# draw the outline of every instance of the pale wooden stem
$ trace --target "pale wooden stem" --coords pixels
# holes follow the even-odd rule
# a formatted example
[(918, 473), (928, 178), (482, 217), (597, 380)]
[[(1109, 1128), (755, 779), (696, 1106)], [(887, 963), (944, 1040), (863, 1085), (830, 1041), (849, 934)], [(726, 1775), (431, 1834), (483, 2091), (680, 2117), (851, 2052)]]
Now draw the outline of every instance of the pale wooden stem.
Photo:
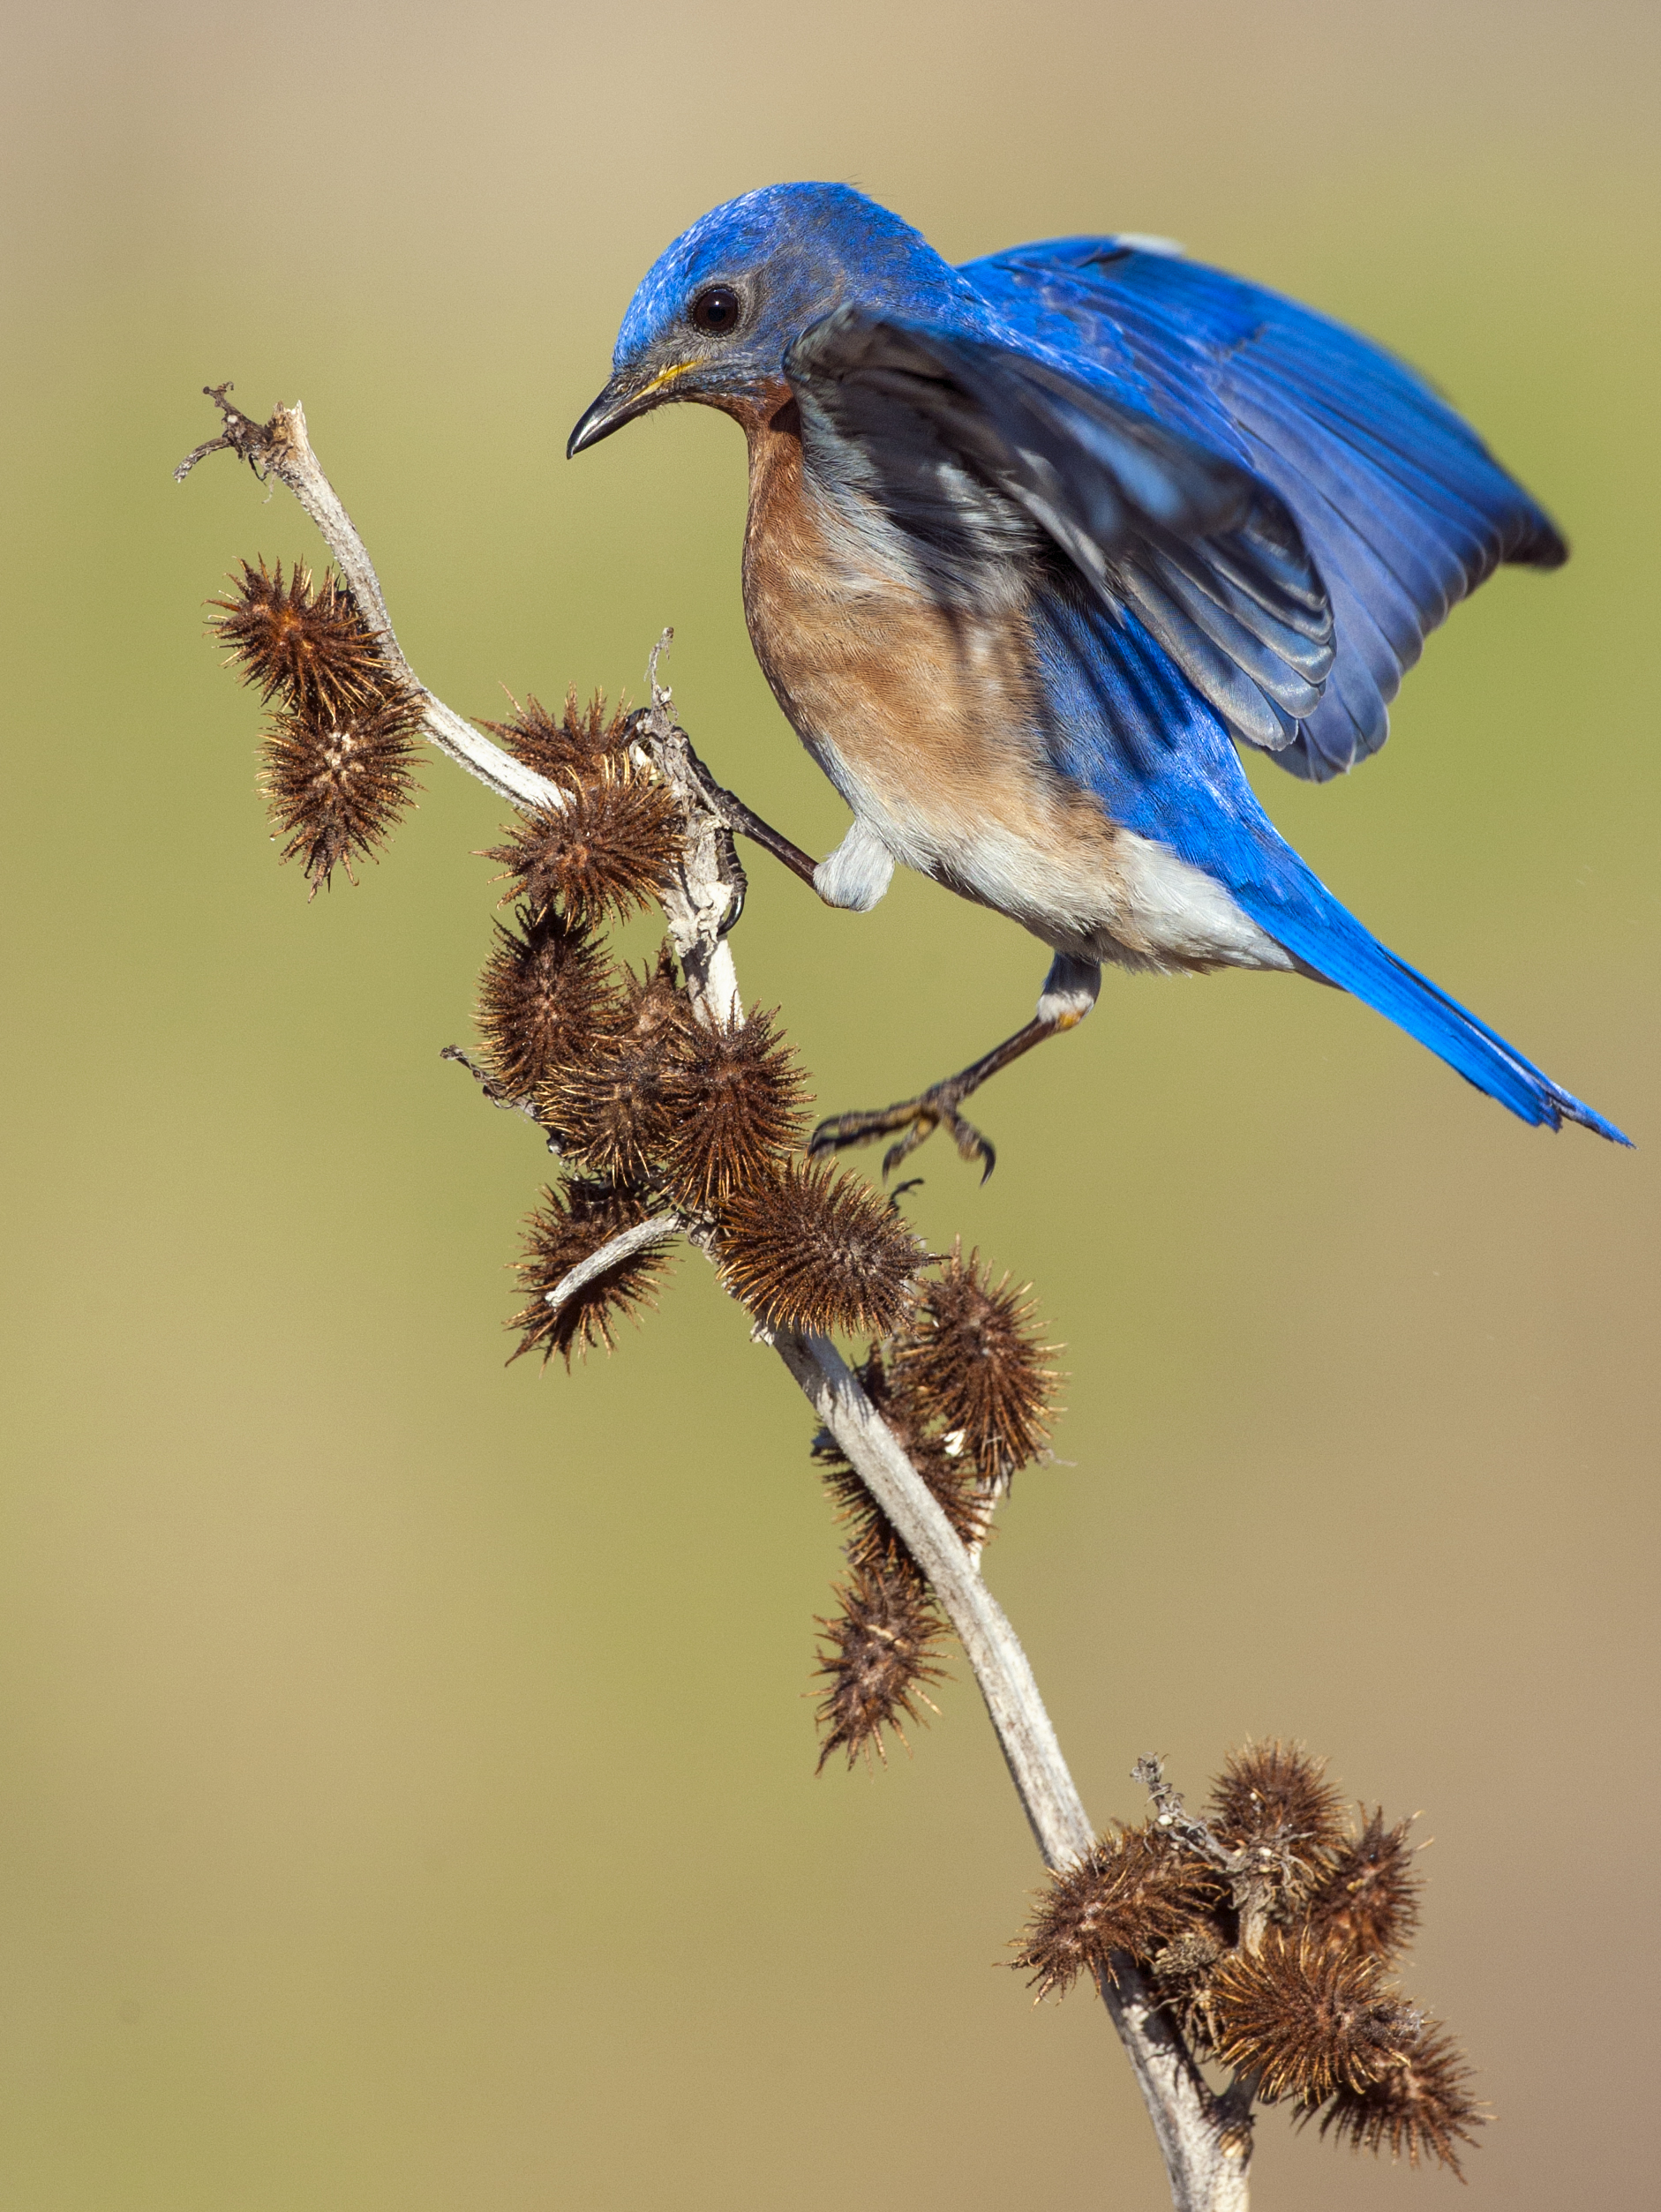
[(268, 423), (259, 425), (224, 399), (225, 386), (213, 394), (226, 421), (224, 435), (196, 449), (174, 472), (180, 482), (206, 454), (220, 447), (233, 450), (262, 476), (274, 475), (291, 491), (323, 537), (336, 567), (388, 664), (421, 700), (425, 732), (436, 746), (500, 797), (523, 809), (564, 806), (564, 795), (557, 785), (521, 763), (421, 684), (396, 638), (378, 577), (359, 533), (311, 448), (303, 406), (277, 407)]
[(266, 464), (294, 493), (323, 536), (356, 603), (389, 661), (422, 697), (425, 729), (435, 745), (499, 795), (522, 808), (559, 806), (566, 803), (558, 785), (521, 763), (420, 683), (397, 641), (375, 571), (359, 534), (311, 448), (302, 405), (276, 409), (270, 425)]
[[(1047, 1866), (1062, 1870), (1088, 1851), (1094, 1835), (1018, 1638), (928, 1487), (836, 1348), (824, 1338), (760, 1329), (925, 1573), (969, 1660), (1023, 1808)], [(1240, 2101), (1217, 2098), (1140, 1975), (1122, 1959), (1116, 1983), (1103, 1975), (1099, 1990), (1143, 2094), (1161, 2149), (1176, 2212), (1246, 2212), (1251, 2129)], [(395, 669), (423, 697), (427, 729), (440, 748), (505, 799), (525, 808), (561, 803), (558, 787), (524, 768), (420, 685), (398, 644), (368, 551), (311, 449), (301, 408), (281, 409), (263, 428), (232, 409), (220, 393), (227, 434), (189, 458), (179, 475), (217, 445), (228, 446), (290, 487), (321, 533), (354, 598)], [(658, 663), (673, 634), (665, 631), (650, 659), (651, 704), (637, 738), (680, 802), (687, 832), (681, 861), (664, 899), (665, 919), (699, 1019), (723, 1027), (742, 1017), (735, 966), (724, 933), (741, 907), (742, 881), (730, 836), (710, 809), (673, 716), (672, 694), (658, 682)], [(617, 1261), (682, 1230), (709, 1252), (703, 1226), (669, 1213), (628, 1229), (562, 1278), (546, 1296), (557, 1305)]]
[(615, 1266), (653, 1246), (669, 1241), (687, 1226), (677, 1213), (652, 1217), (625, 1228), (572, 1269), (544, 1294), (545, 1302), (556, 1310), (582, 1289)]
[[(774, 1348), (927, 1577), (970, 1661), (1024, 1810), (1047, 1866), (1059, 1871), (1087, 1852), (1094, 1834), (1061, 1751), (1025, 1651), (936, 1499), (835, 1347), (823, 1338), (777, 1332)], [(1232, 2126), (1180, 2037), (1136, 1970), (1122, 1959), (1116, 1983), (1103, 1975), (1100, 1992), (1125, 2049), (1159, 2139), (1177, 2212), (1245, 2212), (1248, 2186), (1249, 2131)]]
[(1047, 1865), (1058, 1868), (1081, 1856), (1094, 1842), (1094, 1832), (1062, 1753), (1024, 1651), (1003, 1611), (973, 1566), (936, 1500), (834, 1346), (827, 1338), (780, 1331), (772, 1338), (778, 1353), (921, 1568), (944, 1608), (975, 1673), (1017, 1790)]
[(710, 810), (690, 762), (686, 738), (673, 718), (672, 694), (657, 680), (661, 657), (673, 641), (673, 630), (665, 627), (650, 657), (648, 671), (651, 704), (636, 733), (679, 802), (684, 827), (681, 852), (671, 880), (660, 896), (669, 934), (680, 959), (688, 992), (699, 1018), (717, 1029), (729, 1027), (740, 1019), (742, 1010), (734, 963), (725, 933), (742, 909), (743, 879), (731, 836)]
[[(971, 1663), (1021, 1803), (1047, 1865), (1059, 1871), (1088, 1851), (1094, 1837), (1023, 1647), (935, 1497), (834, 1346), (823, 1337), (770, 1331), (775, 1350), (926, 1575)], [(1251, 2130), (1215, 2097), (1184, 2042), (1129, 1960), (1121, 1960), (1117, 1977), (1100, 1976), (1101, 1995), (1128, 2055), (1159, 2141), (1177, 2212), (1246, 2212)], [(671, 696), (656, 680), (664, 634), (651, 666), (650, 750), (675, 785), (689, 823), (703, 825), (703, 836), (688, 836), (681, 882), (665, 911), (699, 1014), (713, 1023), (731, 1020), (737, 1001), (735, 979), (727, 995), (698, 984), (714, 955), (731, 956), (719, 931), (732, 908), (731, 847), (722, 847), (700, 785), (685, 767), (685, 740), (673, 720)]]

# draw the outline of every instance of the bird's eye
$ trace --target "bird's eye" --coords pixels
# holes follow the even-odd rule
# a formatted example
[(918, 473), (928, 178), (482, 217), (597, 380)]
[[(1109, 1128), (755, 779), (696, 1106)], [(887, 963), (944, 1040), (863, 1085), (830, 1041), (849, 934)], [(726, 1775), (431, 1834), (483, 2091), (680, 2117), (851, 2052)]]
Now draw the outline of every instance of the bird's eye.
[(718, 284), (705, 288), (694, 298), (689, 312), (689, 319), (699, 331), (711, 334), (725, 334), (735, 327), (741, 315), (741, 303), (736, 292), (730, 287)]

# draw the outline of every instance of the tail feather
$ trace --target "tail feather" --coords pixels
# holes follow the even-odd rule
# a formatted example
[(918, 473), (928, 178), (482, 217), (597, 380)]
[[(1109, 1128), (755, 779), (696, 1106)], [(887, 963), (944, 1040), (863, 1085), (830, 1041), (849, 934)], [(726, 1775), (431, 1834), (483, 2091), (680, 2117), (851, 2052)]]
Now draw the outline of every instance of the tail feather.
[(1625, 1147), (1632, 1143), (1618, 1128), (1554, 1083), (1507, 1041), (1460, 1006), (1448, 994), (1383, 946), (1311, 874), (1302, 896), (1289, 898), (1254, 884), (1233, 889), (1233, 896), (1251, 918), (1313, 972), (1364, 1001), (1436, 1054), (1469, 1082), (1530, 1124), (1559, 1128), (1568, 1121)]

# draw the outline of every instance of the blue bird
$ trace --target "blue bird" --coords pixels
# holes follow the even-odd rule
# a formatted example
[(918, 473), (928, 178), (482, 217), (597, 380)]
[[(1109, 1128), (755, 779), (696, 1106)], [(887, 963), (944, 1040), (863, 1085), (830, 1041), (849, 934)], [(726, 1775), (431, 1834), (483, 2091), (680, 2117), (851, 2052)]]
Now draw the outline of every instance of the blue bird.
[(992, 1073), (1091, 1010), (1104, 963), (1169, 972), (1230, 966), (1294, 972), (1346, 989), (1380, 1011), (1525, 1121), (1629, 1141), (1367, 932), (1277, 833), (1248, 783), (1236, 747), (1248, 744), (1316, 782), (1347, 770), (1385, 742), (1388, 703), (1430, 631), (1501, 561), (1554, 568), (1567, 554), (1555, 526), (1422, 379), (1364, 338), (1284, 298), (1130, 235), (1030, 244), (954, 269), (900, 219), (846, 185), (795, 182), (749, 193), (703, 216), (650, 270), (622, 322), (610, 380), (571, 434), (573, 455), (664, 402), (697, 401), (735, 417), (749, 441), (743, 596), (754, 649), (784, 713), (854, 815), (843, 844), (818, 865), (725, 794), (740, 826), (808, 878), (828, 904), (868, 911), (901, 863), (1023, 925), (1055, 954), (1033, 1022), (959, 1074), (882, 1113), (840, 1115), (815, 1132), (815, 1151), (899, 1132), (885, 1171), (941, 1125), (989, 1172), (993, 1151), (958, 1108)]

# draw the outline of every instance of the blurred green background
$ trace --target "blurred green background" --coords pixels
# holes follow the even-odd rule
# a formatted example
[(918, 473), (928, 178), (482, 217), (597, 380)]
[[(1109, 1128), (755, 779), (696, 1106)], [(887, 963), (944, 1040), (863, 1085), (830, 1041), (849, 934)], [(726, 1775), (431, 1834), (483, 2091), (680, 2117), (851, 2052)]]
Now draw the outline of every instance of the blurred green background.
[[(1255, 977), (1110, 980), (1078, 1037), (1021, 1065), (982, 1102), (1002, 1164), (990, 1185), (936, 1143), (917, 1218), (1031, 1278), (1067, 1348), (1060, 1464), (1019, 1481), (989, 1573), (1026, 1638), (1094, 1816), (1134, 1815), (1139, 1752), (1195, 1790), (1248, 1732), (1291, 1734), (1329, 1753), (1344, 1784), (1396, 1812), (1424, 1809), (1428, 1923), (1407, 1984), (1464, 2035), (1498, 2113), (1462, 2203), (1524, 2212), (1652, 2196), (1653, 1601), (1659, 1054), (1657, 1036), (1657, 16), (1638, 4), (304, 5), (259, 13), (158, 1), (13, 11), (4, 71), (9, 1272), (0, 1750), (0, 2202), (20, 2212), (492, 2212), (635, 2208), (1154, 2208), (1166, 2200), (1149, 2133), (1098, 2006), (1036, 2011), (999, 1966), (1037, 1871), (1029, 1841), (970, 1683), (885, 1773), (815, 1779), (808, 1656), (838, 1560), (807, 1457), (809, 1421), (699, 1262), (682, 1262), (660, 1313), (572, 1377), (502, 1368), (516, 1223), (545, 1176), (533, 1133), (480, 1104), (437, 1050), (466, 1033), (500, 809), (440, 761), (417, 814), (361, 886), (310, 905), (267, 842), (253, 780), (254, 703), (200, 631), (234, 556), (313, 554), (298, 508), (222, 458), (174, 487), (177, 457), (214, 427), (199, 387), (230, 376), (255, 414), (303, 400), (319, 449), (378, 560), (403, 640), (425, 679), (469, 711), (500, 708), (500, 686), (639, 691), (646, 649), (666, 620), (678, 701), (726, 778), (815, 851), (840, 834), (839, 806), (790, 738), (748, 654), (737, 589), (742, 452), (735, 433), (697, 410), (669, 410), (567, 469), (564, 437), (597, 386), (635, 280), (680, 227), (718, 199), (795, 175), (848, 177), (960, 257), (1044, 234), (1132, 227), (1171, 235), (1352, 319), (1424, 364), (1562, 520), (1576, 558), (1562, 575), (1503, 574), (1432, 641), (1384, 755), (1352, 781), (1259, 780), (1288, 833), (1391, 941), (1617, 1120), (1647, 1149), (1525, 1130), (1354, 1002)], [(880, 1103), (966, 1058), (1030, 1008), (1044, 956), (1018, 932), (913, 880), (868, 919), (830, 914), (761, 863), (737, 948), (747, 992), (785, 1009), (825, 1109)], [(1261, 2126), (1256, 2201), (1269, 2212), (1451, 2201), (1455, 2186)]]

